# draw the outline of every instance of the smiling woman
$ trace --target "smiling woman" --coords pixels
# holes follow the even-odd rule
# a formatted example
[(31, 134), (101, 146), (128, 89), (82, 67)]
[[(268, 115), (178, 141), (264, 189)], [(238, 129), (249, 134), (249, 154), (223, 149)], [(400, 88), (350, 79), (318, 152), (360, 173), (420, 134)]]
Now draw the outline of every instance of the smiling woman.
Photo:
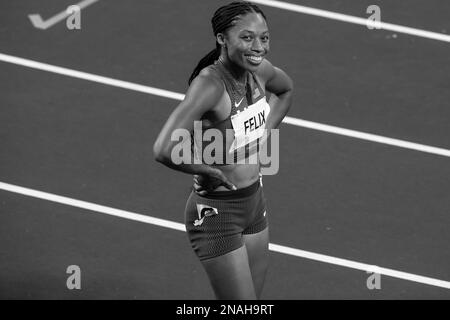
[[(269, 51), (269, 32), (266, 17), (259, 7), (249, 2), (236, 1), (217, 9), (211, 21), (217, 46), (199, 62), (189, 79), (189, 88), (184, 99), (172, 113), (162, 129), (154, 145), (154, 152), (156, 160), (173, 169), (194, 175), (194, 187), (186, 203), (185, 216), (185, 225), (191, 245), (206, 271), (217, 298), (222, 299), (255, 299), (260, 297), (268, 264), (268, 246), (269, 240), (266, 201), (263, 193), (260, 154), (266, 132), (278, 127), (290, 107), (293, 87), (292, 80), (280, 69), (274, 66), (265, 58)], [(207, 130), (214, 130), (224, 139), (223, 148), (214, 157), (225, 161), (207, 164), (203, 161), (174, 161), (173, 151), (178, 141), (173, 140), (174, 133), (182, 129), (191, 134), (199, 121), (205, 134), (194, 137), (190, 154), (186, 159), (196, 158), (198, 145), (208, 148), (206, 141), (212, 141)], [(267, 98), (270, 92), (277, 96), (276, 103), (269, 105)], [(253, 157), (258, 161), (245, 161)]]

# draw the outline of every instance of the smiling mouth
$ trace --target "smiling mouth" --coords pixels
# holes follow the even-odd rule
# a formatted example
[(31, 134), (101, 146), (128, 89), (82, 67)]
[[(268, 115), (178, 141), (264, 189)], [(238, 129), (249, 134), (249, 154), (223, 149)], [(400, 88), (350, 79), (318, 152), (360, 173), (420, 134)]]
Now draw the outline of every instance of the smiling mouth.
[(253, 64), (260, 64), (262, 62), (263, 58), (263, 56), (250, 55), (246, 55), (247, 60)]

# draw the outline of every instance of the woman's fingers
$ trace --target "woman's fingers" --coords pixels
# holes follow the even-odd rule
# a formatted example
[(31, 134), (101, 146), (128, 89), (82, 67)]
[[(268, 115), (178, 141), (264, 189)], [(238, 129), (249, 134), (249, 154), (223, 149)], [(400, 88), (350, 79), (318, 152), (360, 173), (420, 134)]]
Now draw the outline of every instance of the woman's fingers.
[(204, 177), (198, 175), (194, 175), (193, 180), (194, 180), (194, 184), (193, 186), (196, 193), (203, 196), (207, 194), (207, 192), (208, 184), (204, 183), (206, 182)]
[(221, 180), (222, 183), (221, 184), (227, 188), (231, 190), (235, 190), (237, 189), (228, 179), (222, 172), (223, 171), (218, 170), (218, 175), (217, 179)]
[(237, 190), (237, 189), (232, 183), (227, 180), (225, 181), (223, 181), (223, 185), (227, 188), (231, 190)]
[(197, 194), (202, 195), (206, 195), (208, 191), (207, 192), (206, 188), (200, 185), (195, 183), (194, 185), (194, 189)]
[(222, 185), (231, 190), (235, 190), (237, 189), (228, 179), (223, 173), (220, 169), (214, 169), (209, 176), (194, 175), (193, 179), (194, 181), (194, 188), (195, 192), (201, 195), (205, 195), (209, 191), (213, 190), (219, 186)]
[(198, 175), (194, 175), (193, 178), (194, 182), (198, 184), (201, 184), (199, 182), (200, 176)]
[(202, 188), (202, 186), (198, 185), (200, 184), (194, 183), (193, 188), (194, 186), (195, 191), (200, 191)]

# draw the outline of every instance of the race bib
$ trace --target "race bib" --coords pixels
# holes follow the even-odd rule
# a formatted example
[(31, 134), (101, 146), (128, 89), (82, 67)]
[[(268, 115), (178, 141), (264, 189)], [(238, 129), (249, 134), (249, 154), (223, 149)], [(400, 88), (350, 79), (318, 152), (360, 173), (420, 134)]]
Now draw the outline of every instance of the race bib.
[(235, 138), (229, 150), (230, 153), (247, 145), (255, 141), (263, 136), (266, 122), (270, 111), (270, 107), (265, 98), (264, 98), (249, 106), (243, 111), (237, 113), (231, 117), (231, 121), (234, 131)]

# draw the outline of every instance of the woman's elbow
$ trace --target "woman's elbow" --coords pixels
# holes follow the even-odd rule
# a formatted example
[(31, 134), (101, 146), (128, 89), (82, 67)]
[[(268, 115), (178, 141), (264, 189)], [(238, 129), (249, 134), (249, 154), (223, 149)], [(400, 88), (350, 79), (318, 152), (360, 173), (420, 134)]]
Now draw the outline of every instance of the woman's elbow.
[(154, 160), (161, 163), (165, 163), (169, 157), (167, 155), (167, 151), (166, 153), (161, 143), (158, 140), (154, 143), (153, 148), (153, 152)]
[(292, 96), (294, 89), (294, 83), (292, 79), (293, 78), (288, 77), (288, 90), (287, 90)]

